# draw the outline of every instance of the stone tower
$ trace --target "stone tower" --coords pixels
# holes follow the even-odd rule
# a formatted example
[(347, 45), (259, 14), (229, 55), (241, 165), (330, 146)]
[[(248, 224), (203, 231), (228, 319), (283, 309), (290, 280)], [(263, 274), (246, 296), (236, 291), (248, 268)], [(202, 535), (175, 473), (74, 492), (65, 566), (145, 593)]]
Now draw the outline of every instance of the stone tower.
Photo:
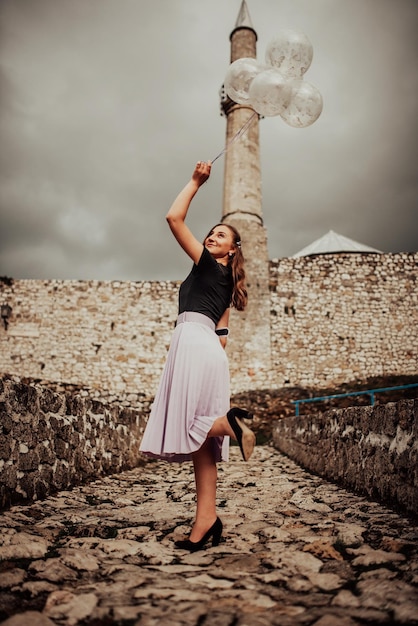
[[(242, 247), (246, 262), (247, 283), (249, 295), (249, 305), (244, 313), (233, 312), (231, 316), (231, 335), (228, 344), (228, 351), (232, 377), (237, 370), (241, 378), (247, 372), (247, 389), (267, 378), (266, 374), (271, 371), (270, 348), (269, 262), (267, 243), (267, 234), (263, 224), (259, 143), (259, 117), (255, 117), (246, 133), (236, 141), (229, 145), (232, 139), (254, 112), (250, 106), (235, 103), (221, 89), (221, 109), (227, 120), (226, 131), (226, 144), (228, 148), (225, 154), (223, 207), (222, 221), (234, 225), (242, 236)], [(245, 57), (256, 58), (256, 49), (257, 35), (253, 27), (245, 0), (243, 0), (240, 9), (236, 24), (230, 36), (231, 46), (230, 62)]]

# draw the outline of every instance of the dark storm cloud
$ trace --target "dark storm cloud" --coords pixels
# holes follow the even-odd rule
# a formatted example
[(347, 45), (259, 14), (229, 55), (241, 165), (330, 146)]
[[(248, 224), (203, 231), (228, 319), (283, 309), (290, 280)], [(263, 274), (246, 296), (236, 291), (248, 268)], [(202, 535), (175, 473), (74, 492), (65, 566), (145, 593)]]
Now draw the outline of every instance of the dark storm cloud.
[[(188, 0), (147, 2), (138, 0), (2, 0), (0, 7), (0, 274), (17, 278), (180, 279), (191, 264), (171, 238), (163, 218), (174, 196), (189, 176), (196, 160), (213, 158), (224, 147), (225, 121), (219, 114), (218, 92), (229, 62), (229, 35), (234, 26), (242, 0), (214, 0), (207, 6)], [(258, 59), (262, 61), (267, 43), (282, 27), (304, 30), (314, 45), (314, 60), (305, 78), (321, 90), (325, 107), (317, 123), (306, 129), (291, 129), (278, 117), (260, 121), (264, 221), (268, 230), (270, 257), (291, 255), (330, 229), (384, 251), (416, 250), (417, 147), (416, 132), (418, 78), (416, 36), (418, 6), (415, 0), (259, 0), (246, 0), (258, 38)], [(214, 164), (212, 176), (194, 202), (189, 223), (200, 239), (221, 215), (223, 159)]]

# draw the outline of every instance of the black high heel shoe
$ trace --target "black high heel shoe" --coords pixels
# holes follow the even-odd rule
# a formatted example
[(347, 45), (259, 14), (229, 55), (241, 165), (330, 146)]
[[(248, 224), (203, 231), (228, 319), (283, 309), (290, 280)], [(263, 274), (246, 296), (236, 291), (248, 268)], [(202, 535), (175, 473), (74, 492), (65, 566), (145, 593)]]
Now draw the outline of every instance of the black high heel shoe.
[(255, 446), (256, 438), (254, 434), (241, 420), (244, 419), (252, 419), (244, 415), (245, 412), (252, 417), (252, 414), (245, 411), (243, 409), (231, 408), (227, 414), (228, 421), (235, 435), (241, 451), (242, 456), (245, 461), (248, 461), (252, 454)]
[(175, 546), (178, 548), (190, 551), (191, 552), (195, 552), (203, 549), (208, 540), (212, 537), (212, 547), (215, 547), (219, 545), (222, 534), (223, 526), (222, 522), (218, 516), (216, 520), (211, 527), (205, 534), (199, 542), (193, 542), (188, 539), (175, 541)]
[(240, 419), (245, 419), (252, 420), (254, 416), (253, 413), (250, 412), (244, 409), (238, 408), (240, 407), (231, 407), (230, 412), (233, 412), (235, 416), (239, 418)]

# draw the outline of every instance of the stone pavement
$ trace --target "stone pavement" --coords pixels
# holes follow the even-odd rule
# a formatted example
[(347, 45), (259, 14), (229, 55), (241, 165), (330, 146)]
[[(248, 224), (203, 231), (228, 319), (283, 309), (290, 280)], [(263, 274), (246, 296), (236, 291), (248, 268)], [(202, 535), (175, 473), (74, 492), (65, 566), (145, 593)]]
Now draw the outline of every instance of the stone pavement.
[(64, 492), (32, 505), (16, 506), (0, 515), (0, 618), (6, 626), (90, 625), (157, 626), (311, 626), (343, 626), (387, 624), (418, 624), (418, 527), (395, 512), (343, 490), (308, 473), (269, 446), (259, 446), (248, 464), (240, 461), (238, 448), (231, 447), (231, 462), (219, 465), (219, 513), (224, 523), (224, 540), (218, 547), (191, 554), (176, 549), (172, 541), (188, 533), (194, 507), (192, 464), (174, 465), (152, 460), (142, 467)]

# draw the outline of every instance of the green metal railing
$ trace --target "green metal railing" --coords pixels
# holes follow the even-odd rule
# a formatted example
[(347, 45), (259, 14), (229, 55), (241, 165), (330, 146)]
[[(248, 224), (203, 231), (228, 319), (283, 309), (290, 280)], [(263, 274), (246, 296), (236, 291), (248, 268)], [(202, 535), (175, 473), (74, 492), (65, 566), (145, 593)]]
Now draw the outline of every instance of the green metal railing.
[(317, 397), (303, 399), (290, 401), (295, 405), (295, 415), (299, 417), (299, 408), (300, 404), (305, 403), (309, 403), (322, 401), (337, 398), (350, 397), (348, 396), (366, 395), (370, 396), (371, 405), (373, 406), (375, 403), (375, 394), (377, 393), (398, 390), (408, 389), (418, 387), (418, 383), (412, 383), (412, 384), (390, 387), (372, 389), (353, 392)]

